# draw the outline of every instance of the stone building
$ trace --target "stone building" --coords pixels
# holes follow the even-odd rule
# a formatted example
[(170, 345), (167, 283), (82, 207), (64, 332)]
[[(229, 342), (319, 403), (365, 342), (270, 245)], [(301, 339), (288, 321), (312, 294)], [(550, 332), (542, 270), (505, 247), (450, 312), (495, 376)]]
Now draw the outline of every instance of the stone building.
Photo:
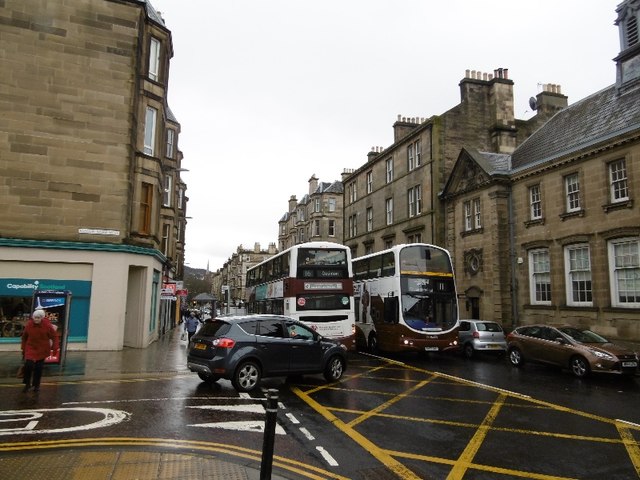
[(396, 244), (422, 242), (443, 245), (445, 240), (445, 212), (438, 196), (463, 146), (470, 145), (484, 151), (511, 153), (517, 145), (517, 128), (513, 113), (513, 81), (508, 78), (508, 70), (500, 68), (489, 74), (469, 70), (460, 83), (461, 102), (443, 114), (425, 118), (410, 118), (399, 116), (393, 126), (395, 142), (387, 148), (372, 147), (365, 165), (343, 176), (345, 202), (344, 211), (344, 244), (350, 247), (354, 257), (382, 250)]
[(467, 145), (462, 149), (442, 196), (446, 206), (447, 245), (455, 259), (459, 290), (464, 296), (461, 315), (498, 320), (508, 327), (536, 322), (567, 323), (589, 327), (610, 338), (640, 340), (640, 213), (637, 200), (640, 194), (640, 54), (638, 31), (640, 0), (630, 0), (619, 4), (616, 23), (620, 30), (621, 52), (615, 59), (617, 74), (616, 83), (569, 106), (557, 85), (547, 85), (531, 104), (537, 109), (540, 126), (510, 154), (498, 155)]
[(343, 185), (341, 181), (330, 182), (319, 182), (317, 176), (313, 175), (309, 180), (309, 187), (308, 194), (304, 195), (299, 203), (295, 195), (290, 197), (288, 210), (279, 221), (278, 248), (282, 251), (297, 244), (312, 241), (329, 241), (341, 243), (343, 236)]
[[(167, 104), (170, 59), (173, 55), (171, 35), (160, 15), (145, 1), (124, 0), (45, 2), (37, 0), (7, 0), (0, 2), (2, 34), (0, 89), (0, 175), (0, 313), (5, 321), (20, 324), (29, 313), (34, 289), (54, 289), (72, 292), (67, 336), (70, 349), (117, 350), (125, 346), (144, 347), (173, 325), (175, 305), (171, 287), (182, 275), (186, 218), (186, 186), (180, 177), (182, 154), (179, 149), (180, 125)], [(1, 349), (19, 349), (18, 337), (0, 339)]]
[(216, 298), (221, 310), (228, 308), (228, 312), (235, 313), (242, 311), (247, 300), (246, 291), (246, 273), (248, 269), (258, 264), (274, 255), (278, 252), (274, 243), (270, 243), (267, 249), (261, 249), (260, 243), (255, 243), (254, 249), (245, 249), (241, 244), (237, 249), (225, 263), (222, 268), (218, 270), (213, 274), (212, 281), (212, 293)]

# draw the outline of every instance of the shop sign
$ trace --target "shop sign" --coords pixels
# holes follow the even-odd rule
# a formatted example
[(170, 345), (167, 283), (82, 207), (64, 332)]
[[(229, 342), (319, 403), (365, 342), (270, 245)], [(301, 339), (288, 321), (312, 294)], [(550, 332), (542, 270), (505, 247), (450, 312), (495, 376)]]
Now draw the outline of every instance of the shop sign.
[(0, 296), (25, 297), (31, 297), (36, 290), (41, 290), (72, 291), (75, 296), (90, 297), (91, 293), (91, 281), (73, 280), (18, 278), (0, 278)]
[(176, 300), (176, 284), (177, 283), (174, 282), (170, 283), (163, 283), (161, 293), (161, 298), (165, 300)]

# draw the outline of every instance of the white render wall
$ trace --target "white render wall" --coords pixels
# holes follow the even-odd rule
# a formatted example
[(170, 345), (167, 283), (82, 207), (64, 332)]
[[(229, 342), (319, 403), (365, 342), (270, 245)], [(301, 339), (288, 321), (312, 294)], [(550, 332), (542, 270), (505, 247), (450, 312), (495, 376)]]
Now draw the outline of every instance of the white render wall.
[[(107, 350), (121, 350), (125, 342), (124, 336), (128, 289), (136, 289), (134, 294), (140, 299), (137, 312), (129, 312), (130, 321), (137, 323), (127, 330), (139, 332), (139, 338), (128, 340), (127, 345), (143, 348), (157, 338), (157, 331), (149, 332), (149, 323), (151, 315), (151, 291), (153, 287), (153, 270), (162, 271), (162, 264), (152, 256), (116, 252), (10, 247), (12, 248), (0, 248), (0, 273), (3, 277), (26, 278), (44, 278), (66, 280), (83, 280), (92, 282), (86, 348), (84, 344), (70, 343), (68, 349)], [(147, 272), (140, 285), (128, 285), (130, 266), (145, 268)], [(9, 351), (21, 349), (19, 344), (0, 344), (0, 350)], [(154, 311), (159, 312), (159, 304)]]

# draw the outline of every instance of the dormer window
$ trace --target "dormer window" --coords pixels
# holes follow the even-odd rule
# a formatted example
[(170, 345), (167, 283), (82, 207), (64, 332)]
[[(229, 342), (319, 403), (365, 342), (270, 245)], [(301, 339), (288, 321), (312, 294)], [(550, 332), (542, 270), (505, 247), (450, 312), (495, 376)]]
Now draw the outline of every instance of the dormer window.
[(627, 48), (636, 45), (638, 42), (638, 24), (636, 15), (629, 18), (629, 19), (626, 25), (626, 40), (627, 40), (626, 44)]
[(638, 44), (640, 40), (638, 29), (638, 18), (640, 15), (640, 4), (634, 0), (627, 0), (618, 6), (616, 10), (618, 14), (615, 24), (619, 27), (621, 50), (625, 50)]

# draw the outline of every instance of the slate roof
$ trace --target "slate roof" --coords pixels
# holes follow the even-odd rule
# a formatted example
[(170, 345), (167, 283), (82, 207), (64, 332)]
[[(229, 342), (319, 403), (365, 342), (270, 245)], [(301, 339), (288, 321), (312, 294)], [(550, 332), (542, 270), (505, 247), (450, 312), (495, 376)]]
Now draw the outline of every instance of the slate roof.
[(640, 87), (620, 95), (614, 84), (579, 101), (560, 111), (522, 143), (512, 154), (512, 167), (514, 171), (534, 165), (556, 160), (560, 157), (610, 140), (615, 137), (640, 128)]
[(166, 111), (167, 115), (167, 119), (175, 123), (179, 123), (177, 119), (170, 108), (167, 105)]
[(511, 167), (511, 155), (488, 152), (481, 152), (475, 149), (469, 148), (464, 148), (467, 152), (486, 173), (490, 175), (499, 174), (504, 174), (509, 172)]
[(342, 194), (344, 191), (343, 185), (341, 181), (336, 181), (332, 183), (326, 182), (321, 182), (318, 187), (315, 193), (333, 193)]
[(151, 19), (157, 23), (164, 26), (165, 24), (164, 20), (161, 16), (155, 9), (149, 0), (143, 0), (146, 4), (147, 9), (147, 13), (150, 19)]

